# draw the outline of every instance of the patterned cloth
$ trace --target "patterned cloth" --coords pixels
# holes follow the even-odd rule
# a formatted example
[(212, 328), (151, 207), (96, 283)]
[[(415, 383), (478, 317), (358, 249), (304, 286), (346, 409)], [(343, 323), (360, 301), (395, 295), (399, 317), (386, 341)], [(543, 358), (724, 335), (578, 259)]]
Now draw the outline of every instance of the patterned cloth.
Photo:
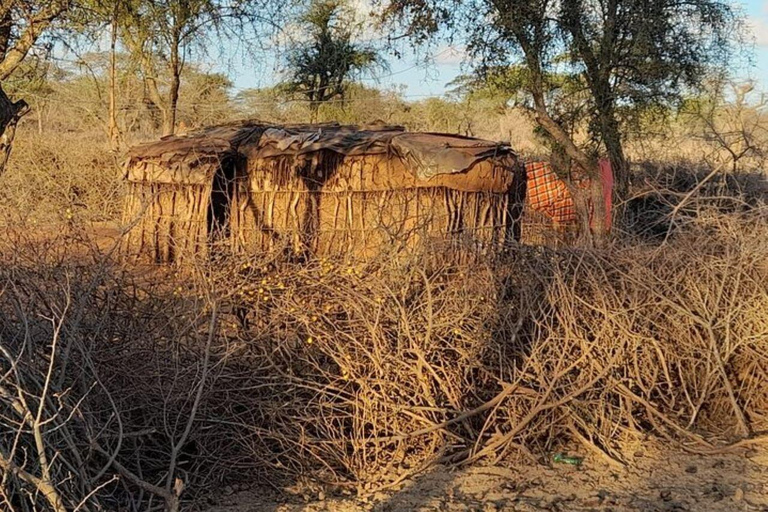
[(527, 199), (529, 206), (534, 210), (546, 214), (555, 224), (564, 225), (576, 223), (577, 217), (573, 199), (566, 185), (554, 172), (548, 162), (527, 162), (526, 166), (527, 182)]
[[(573, 199), (566, 185), (555, 173), (548, 162), (526, 162), (527, 186), (527, 200), (529, 207), (536, 211), (546, 214), (556, 225), (563, 226), (576, 224), (578, 219)], [(602, 185), (603, 200), (605, 204), (606, 221), (605, 225), (610, 231), (611, 219), (613, 175), (609, 159), (599, 159), (599, 173)], [(575, 176), (574, 185), (581, 188), (588, 188), (591, 184), (589, 178)], [(592, 213), (594, 209), (590, 203), (590, 224), (592, 224)]]

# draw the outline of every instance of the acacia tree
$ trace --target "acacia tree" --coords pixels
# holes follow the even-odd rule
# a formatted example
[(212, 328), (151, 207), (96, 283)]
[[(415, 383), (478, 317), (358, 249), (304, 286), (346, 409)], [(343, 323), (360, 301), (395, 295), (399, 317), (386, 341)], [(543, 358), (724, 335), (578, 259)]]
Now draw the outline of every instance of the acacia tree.
[[(605, 151), (611, 160), (616, 179), (616, 192), (620, 199), (625, 196), (629, 182), (629, 172), (622, 145), (621, 110), (644, 105), (668, 105), (680, 99), (683, 93), (698, 86), (704, 76), (714, 68), (723, 68), (732, 49), (732, 35), (738, 32), (739, 18), (726, 0), (509, 0), (392, 0), (383, 13), (386, 21), (404, 24), (410, 37), (419, 44), (445, 33), (458, 40), (463, 37), (474, 67), (478, 70), (513, 64), (521, 65), (526, 72), (523, 87), (531, 101), (530, 110), (535, 120), (564, 150), (567, 155), (588, 173), (593, 171), (598, 152)], [(559, 96), (552, 94), (551, 76), (572, 75), (572, 83), (581, 82), (588, 93), (588, 119), (595, 144), (590, 148), (579, 147), (551, 114)]]
[(705, 142), (713, 148), (713, 153), (704, 158), (712, 159), (711, 168), (728, 168), (732, 175), (738, 174), (742, 169), (742, 160), (756, 159), (758, 166), (763, 164), (766, 150), (765, 145), (768, 135), (765, 110), (768, 105), (768, 95), (755, 93), (754, 83), (711, 83), (704, 95), (688, 99), (680, 110), (680, 118)]
[(376, 49), (371, 45), (354, 41), (359, 34), (360, 25), (354, 22), (354, 14), (344, 0), (320, 0), (312, 3), (307, 11), (300, 19), (301, 26), (308, 37), (306, 41), (295, 46), (287, 55), (288, 78), (284, 86), (288, 92), (301, 94), (308, 99), (313, 119), (316, 118), (318, 109), (321, 104), (336, 99), (343, 99), (348, 86), (364, 73), (385, 65)]
[(109, 54), (108, 75), (109, 79), (108, 90), (109, 94), (108, 107), (107, 135), (109, 140), (111, 150), (116, 153), (120, 147), (121, 135), (117, 120), (117, 114), (118, 86), (117, 82), (118, 72), (117, 66), (118, 43), (121, 23), (125, 21), (131, 8), (135, 4), (135, 0), (81, 0), (82, 8), (78, 10), (79, 17), (74, 27), (86, 35), (90, 41), (101, 39), (105, 28), (109, 30)]
[(21, 64), (39, 40), (50, 28), (52, 24), (71, 8), (72, 4), (71, 0), (1, 0), (0, 5), (0, 175), (4, 171), (11, 149), (17, 123), (28, 110), (28, 104), (24, 100), (12, 101), (2, 88), (2, 82), (8, 79)]
[[(262, 32), (275, 28), (276, 10), (279, 9), (282, 16), (290, 16), (292, 2), (276, 2), (269, 0), (128, 0), (125, 14), (120, 19), (122, 41), (140, 65), (149, 101), (162, 115), (163, 135), (170, 135), (176, 131), (177, 110), (183, 70), (188, 59), (195, 53), (206, 53), (213, 35), (220, 39), (237, 39), (239, 43), (251, 44)], [(160, 83), (163, 75), (167, 76), (167, 84)], [(247, 38), (247, 34), (257, 34), (252, 41)]]

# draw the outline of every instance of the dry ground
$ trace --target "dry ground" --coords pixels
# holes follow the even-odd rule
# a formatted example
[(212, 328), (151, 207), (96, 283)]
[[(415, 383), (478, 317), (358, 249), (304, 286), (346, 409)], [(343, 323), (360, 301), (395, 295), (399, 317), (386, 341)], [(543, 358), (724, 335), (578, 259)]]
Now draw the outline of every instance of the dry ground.
[(638, 448), (627, 470), (616, 470), (588, 459), (581, 468), (561, 465), (530, 467), (476, 467), (453, 471), (438, 468), (389, 492), (380, 492), (363, 499), (348, 497), (320, 499), (324, 496), (296, 493), (280, 496), (267, 492), (225, 489), (219, 503), (207, 512), (277, 512), (436, 511), (456, 512), (525, 511), (631, 511), (768, 511), (768, 446), (746, 452), (706, 456), (644, 448)]

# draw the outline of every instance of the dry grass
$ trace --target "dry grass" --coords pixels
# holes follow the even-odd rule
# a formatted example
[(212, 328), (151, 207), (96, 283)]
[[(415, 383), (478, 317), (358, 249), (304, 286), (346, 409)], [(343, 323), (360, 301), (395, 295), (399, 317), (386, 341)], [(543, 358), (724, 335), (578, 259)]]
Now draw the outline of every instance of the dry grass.
[(461, 261), (436, 258), (443, 248), (362, 263), (340, 259), (295, 261), (278, 254), (223, 260), (179, 274), (172, 269), (125, 265), (107, 240), (94, 239), (94, 224), (119, 218), (120, 172), (101, 146), (84, 143), (80, 133), (54, 140), (26, 136), (14, 150), (14, 165), (0, 180), (3, 205), (0, 226), (0, 508), (23, 511), (48, 508), (72, 510), (174, 510), (180, 499), (196, 503), (225, 483), (246, 480), (282, 486), (296, 482), (367, 493), (390, 486), (434, 463), (542, 462), (561, 449), (584, 451), (615, 466), (626, 464), (628, 447), (649, 434), (696, 453), (735, 450), (766, 441), (768, 398), (768, 226), (763, 175), (715, 176), (706, 162), (697, 165), (651, 166), (637, 171), (630, 226), (610, 246), (598, 249), (511, 247), (507, 253)]
[[(663, 244), (631, 242), (597, 250), (513, 248), (506, 254), (459, 263), (415, 255), (360, 264), (329, 260), (301, 262), (265, 257), (232, 261), (176, 276), (171, 270), (126, 268), (90, 249), (75, 227), (60, 234), (41, 255), (24, 250), (23, 235), (3, 250), (0, 338), (5, 351), (3, 387), (8, 393), (24, 397), (32, 414), (41, 411), (38, 432), (10, 402), (3, 401), (3, 434), (2, 455), (29, 474), (51, 483), (68, 510), (95, 491), (85, 504), (143, 510), (177, 498), (194, 499), (226, 482), (258, 479), (280, 486), (298, 480), (366, 493), (387, 487), (437, 461), (459, 464), (504, 460), (543, 461), (554, 451), (578, 444), (606, 462), (624, 465), (626, 447), (649, 432), (694, 451), (713, 452), (764, 440), (768, 402), (768, 259), (766, 211), (754, 208), (744, 213), (701, 211)], [(26, 503), (44, 500), (34, 480), (6, 476), (3, 489), (7, 502), (22, 511)]]
[(22, 220), (39, 226), (55, 224), (75, 217), (83, 221), (106, 221), (119, 219), (122, 202), (123, 183), (118, 156), (110, 155), (100, 133), (63, 133), (42, 135), (24, 131), (16, 142), (9, 167), (0, 177), (0, 221), (16, 223)]

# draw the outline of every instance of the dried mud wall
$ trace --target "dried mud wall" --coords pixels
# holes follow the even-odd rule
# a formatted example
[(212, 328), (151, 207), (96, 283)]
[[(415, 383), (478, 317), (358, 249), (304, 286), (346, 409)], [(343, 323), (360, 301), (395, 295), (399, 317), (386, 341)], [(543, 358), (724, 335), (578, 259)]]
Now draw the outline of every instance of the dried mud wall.
[(484, 249), (504, 244), (515, 236), (515, 219), (522, 201), (517, 180), (524, 179), (508, 170), (513, 161), (481, 162), (466, 172), (442, 175), (426, 180), (417, 179), (397, 158), (375, 155), (345, 157), (331, 152), (321, 152), (305, 157), (249, 159), (247, 173), (237, 179), (230, 217), (232, 242), (236, 250), (255, 251), (283, 249), (298, 252), (308, 251), (317, 255), (346, 255), (370, 259), (383, 251), (409, 249), (428, 239), (448, 240), (451, 244), (464, 247), (469, 243)]

